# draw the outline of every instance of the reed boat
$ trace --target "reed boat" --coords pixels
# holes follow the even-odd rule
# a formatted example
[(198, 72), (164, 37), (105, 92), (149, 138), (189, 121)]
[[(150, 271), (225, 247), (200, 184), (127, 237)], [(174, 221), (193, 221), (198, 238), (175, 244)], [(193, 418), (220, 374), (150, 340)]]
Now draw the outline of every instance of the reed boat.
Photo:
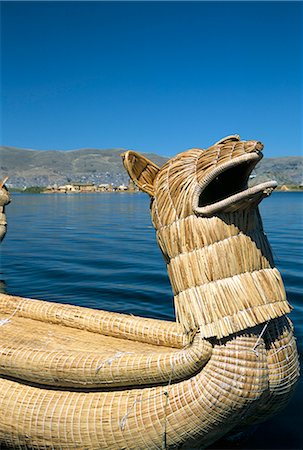
[(4, 239), (7, 229), (7, 224), (5, 210), (5, 206), (10, 203), (10, 197), (7, 189), (5, 185), (5, 184), (9, 177), (5, 177), (0, 184), (0, 242)]
[(174, 295), (176, 323), (0, 294), (0, 444), (19, 449), (161, 449), (205, 448), (223, 436), (264, 420), (281, 410), (285, 406), (293, 392), (299, 376), (299, 364), (292, 324), (288, 317), (291, 308), (287, 300), (281, 277), (275, 266), (258, 208), (260, 201), (271, 193), (277, 184), (272, 181), (248, 188), (249, 175), (262, 156), (263, 145), (257, 141), (243, 141), (234, 134), (219, 141), (207, 149), (191, 149), (176, 156), (160, 167), (136, 152), (128, 151), (122, 155), (124, 165), (134, 183), (151, 198), (151, 215), (158, 242), (165, 260)]

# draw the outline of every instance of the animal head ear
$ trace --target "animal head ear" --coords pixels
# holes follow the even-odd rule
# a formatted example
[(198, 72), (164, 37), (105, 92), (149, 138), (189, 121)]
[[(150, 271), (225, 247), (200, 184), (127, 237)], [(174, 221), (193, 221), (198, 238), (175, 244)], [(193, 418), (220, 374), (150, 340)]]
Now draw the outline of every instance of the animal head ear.
[(7, 175), (1, 182), (0, 184), (0, 188), (1, 190), (4, 186), (5, 188), (5, 184), (9, 178)]
[(133, 151), (128, 151), (120, 155), (122, 156), (123, 164), (131, 179), (139, 189), (153, 197), (154, 194), (154, 188), (153, 184), (156, 176), (160, 169), (157, 165), (142, 155)]

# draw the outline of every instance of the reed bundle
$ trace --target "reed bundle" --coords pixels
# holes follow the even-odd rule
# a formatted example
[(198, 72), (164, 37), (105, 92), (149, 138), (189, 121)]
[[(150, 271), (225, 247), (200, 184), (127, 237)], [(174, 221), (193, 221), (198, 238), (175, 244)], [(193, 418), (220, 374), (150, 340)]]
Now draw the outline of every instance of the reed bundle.
[[(89, 322), (89, 317), (94, 311), (87, 308), (73, 307), (53, 304), (45, 302), (15, 298), (0, 294), (2, 318), (6, 326), (0, 327), (0, 374), (44, 385), (60, 387), (82, 388), (123, 387), (129, 386), (152, 385), (188, 378), (202, 368), (209, 359), (212, 351), (212, 345), (197, 334), (192, 342), (180, 349), (159, 345), (157, 336), (157, 321), (150, 320), (150, 326), (146, 326), (147, 319), (136, 318), (128, 333), (111, 333), (108, 326), (106, 335), (102, 333), (102, 325), (104, 330), (111, 315), (111, 324), (118, 321), (126, 323), (127, 316), (99, 311), (99, 327), (96, 327), (97, 321), (95, 316), (93, 328)], [(50, 316), (46, 314), (47, 307), (52, 312), (56, 311), (56, 322), (50, 327)], [(128, 340), (132, 330), (139, 340)], [(166, 322), (167, 328), (171, 327), (171, 337), (175, 337), (172, 327), (173, 323)], [(10, 311), (12, 304), (17, 305), (12, 315)], [(87, 318), (86, 323), (81, 322), (81, 318)], [(162, 332), (166, 327), (162, 322)], [(35, 308), (35, 320), (32, 312)], [(145, 329), (146, 335), (141, 332)], [(71, 309), (75, 315), (70, 314)], [(113, 334), (120, 335), (116, 338)], [(76, 328), (81, 324), (82, 328)], [(140, 343), (140, 335), (143, 339)], [(152, 344), (153, 340), (158, 344)]]
[(119, 314), (105, 311), (65, 304), (55, 303), (44, 301), (34, 301), (31, 299), (2, 294), (0, 296), (0, 310), (6, 314), (27, 318), (52, 324), (59, 324), (66, 327), (69, 327), (118, 338), (122, 336), (124, 339), (148, 343), (159, 346), (166, 346), (180, 349), (190, 343), (189, 337), (184, 335), (181, 326), (173, 322), (151, 319), (124, 314)]

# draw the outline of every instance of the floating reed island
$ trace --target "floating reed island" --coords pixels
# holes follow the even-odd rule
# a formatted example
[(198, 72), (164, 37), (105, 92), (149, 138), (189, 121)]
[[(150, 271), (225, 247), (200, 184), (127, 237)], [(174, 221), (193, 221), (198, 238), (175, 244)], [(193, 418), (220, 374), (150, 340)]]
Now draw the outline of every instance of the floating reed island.
[(20, 449), (148, 449), (205, 448), (223, 436), (264, 420), (282, 409), (289, 400), (299, 376), (299, 364), (292, 324), (287, 316), (291, 309), (287, 301), (281, 277), (274, 264), (269, 244), (263, 229), (258, 207), (259, 202), (270, 194), (277, 184), (271, 181), (248, 189), (247, 184), (250, 173), (261, 158), (263, 145), (256, 141), (241, 141), (238, 135), (222, 139), (206, 150), (192, 149), (173, 157), (161, 168), (132, 150), (123, 154), (124, 165), (134, 183), (151, 197), (151, 214), (159, 245), (165, 259), (174, 294), (176, 322), (156, 320), (0, 294), (0, 377), (0, 444)]

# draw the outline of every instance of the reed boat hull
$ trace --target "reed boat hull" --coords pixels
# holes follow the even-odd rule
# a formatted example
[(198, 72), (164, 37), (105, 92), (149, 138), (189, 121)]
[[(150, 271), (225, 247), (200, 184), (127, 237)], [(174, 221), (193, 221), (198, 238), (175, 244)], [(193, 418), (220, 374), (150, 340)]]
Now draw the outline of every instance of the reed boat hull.
[[(92, 353), (100, 354), (100, 339), (105, 339), (107, 351), (110, 338), (112, 346), (117, 338), (124, 346), (124, 352), (134, 356), (127, 369), (131, 368), (135, 360), (141, 373), (145, 363), (136, 359), (138, 352), (145, 348), (151, 356), (156, 353), (159, 362), (164, 353), (170, 357), (170, 369), (163, 378), (155, 382), (151, 381), (149, 372), (136, 386), (73, 386), (74, 375), (68, 386), (47, 385), (42, 372), (40, 383), (27, 380), (29, 369), (23, 364), (22, 378), (13, 378), (9, 368), (18, 358), (18, 349), (22, 352), (22, 344), (10, 354), (7, 347), (2, 345), (0, 355), (0, 443), (11, 448), (46, 449), (84, 449), (201, 448), (206, 447), (233, 429), (260, 421), (279, 410), (288, 400), (296, 383), (298, 372), (296, 346), (290, 322), (285, 318), (277, 319), (270, 324), (253, 328), (221, 341), (206, 344), (200, 355), (201, 361), (200, 368), (186, 369), (174, 378), (173, 356), (185, 350), (187, 356), (191, 345), (181, 340), (179, 324), (97, 311), (94, 323), (91, 321), (93, 310), (77, 307), (14, 297), (2, 294), (0, 298), (0, 309), (2, 324), (0, 331), (3, 336), (9, 335), (10, 326), (13, 334), (17, 323), (27, 327), (26, 321), (32, 320), (32, 343), (22, 360), (30, 359), (34, 353), (41, 350), (41, 339), (37, 338), (38, 325), (46, 326), (44, 334), (50, 340), (59, 334), (55, 327), (60, 327), (64, 338), (60, 343), (54, 339), (51, 350), (42, 341), (49, 366), (55, 366), (59, 380), (60, 374), (58, 363), (53, 354), (56, 346), (58, 352), (62, 351), (62, 341), (69, 350), (68, 336), (81, 342), (74, 334), (83, 335), (83, 343), (88, 342), (86, 333), (96, 340)], [(123, 364), (123, 351), (117, 358), (105, 363), (105, 368), (111, 368), (112, 364)], [(93, 362), (88, 358), (77, 367), (79, 376)], [(164, 337), (169, 347), (159, 344)], [(22, 365), (20, 361), (15, 366), (15, 371)]]

